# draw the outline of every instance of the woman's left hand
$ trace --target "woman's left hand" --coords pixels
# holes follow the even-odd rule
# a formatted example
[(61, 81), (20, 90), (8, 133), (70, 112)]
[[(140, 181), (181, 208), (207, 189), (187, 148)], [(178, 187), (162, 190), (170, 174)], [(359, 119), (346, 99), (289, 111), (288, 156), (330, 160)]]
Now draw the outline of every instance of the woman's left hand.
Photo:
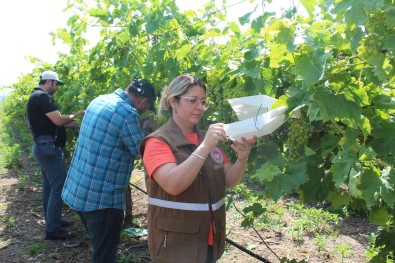
[(231, 146), (232, 149), (237, 153), (238, 159), (238, 160), (242, 162), (246, 162), (248, 158), (252, 148), (255, 143), (257, 139), (257, 138), (255, 135), (254, 137), (248, 140), (243, 137), (242, 136), (241, 141), (237, 141), (235, 140)]

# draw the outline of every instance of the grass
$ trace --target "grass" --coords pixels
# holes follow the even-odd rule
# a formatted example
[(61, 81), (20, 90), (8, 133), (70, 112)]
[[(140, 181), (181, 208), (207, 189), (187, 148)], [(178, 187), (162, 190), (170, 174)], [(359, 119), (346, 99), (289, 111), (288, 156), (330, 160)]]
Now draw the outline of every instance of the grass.
[(39, 243), (34, 243), (29, 246), (28, 248), (28, 252), (30, 255), (35, 256), (41, 253), (43, 248), (46, 246), (45, 242), (37, 242)]
[(15, 217), (11, 215), (6, 215), (5, 218), (5, 227), (8, 228), (12, 228), (16, 227), (15, 221)]
[(339, 244), (334, 246), (333, 251), (334, 253), (340, 255), (341, 261), (342, 263), (346, 259), (353, 255), (353, 252), (351, 252), (351, 246), (347, 244)]
[[(239, 215), (231, 217), (244, 219), (243, 223), (245, 227), (253, 227), (257, 229), (269, 229), (278, 231), (284, 236), (289, 236), (294, 242), (296, 246), (304, 244), (308, 241), (310, 245), (314, 245), (319, 253), (324, 252), (335, 255), (339, 258), (342, 262), (353, 255), (352, 247), (348, 243), (335, 245), (336, 239), (339, 235), (339, 222), (343, 219), (342, 215), (345, 215), (341, 212), (337, 213), (321, 207), (302, 203), (294, 198), (285, 199), (275, 202), (256, 191), (253, 193), (245, 184), (241, 184), (234, 189), (230, 191), (231, 196), (230, 200), (237, 200), (238, 211)], [(251, 207), (255, 206), (255, 210)], [(258, 194), (254, 196), (254, 193)]]

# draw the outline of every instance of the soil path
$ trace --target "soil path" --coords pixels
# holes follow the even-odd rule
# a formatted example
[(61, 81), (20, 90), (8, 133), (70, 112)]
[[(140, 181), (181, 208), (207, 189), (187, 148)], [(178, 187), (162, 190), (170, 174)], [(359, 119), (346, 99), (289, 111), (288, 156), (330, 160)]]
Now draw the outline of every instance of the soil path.
[[(0, 262), (90, 262), (91, 258), (89, 240), (78, 217), (74, 211), (64, 206), (64, 218), (75, 223), (68, 229), (78, 235), (73, 241), (44, 241), (44, 221), (42, 215), (40, 177), (36, 163), (26, 154), (22, 169), (1, 169), (0, 176)], [(375, 227), (369, 224), (365, 218), (350, 218), (341, 221), (337, 230), (339, 235), (332, 239), (327, 239), (323, 249), (319, 251), (316, 238), (306, 235), (302, 243), (295, 242), (293, 236), (284, 229), (276, 229), (260, 228), (257, 233), (253, 230), (240, 227), (242, 218), (233, 207), (227, 213), (227, 238), (272, 262), (279, 262), (278, 257), (286, 257), (299, 260), (303, 259), (307, 262), (367, 262), (366, 252), (368, 239), (371, 232), (375, 231)], [(146, 236), (138, 239), (123, 234), (119, 249), (119, 262), (150, 262), (148, 253)], [(145, 215), (147, 207), (146, 195), (132, 186), (133, 213), (134, 223), (142, 228), (146, 228), (146, 220)], [(218, 263), (237, 262), (261, 262), (227, 242), (226, 252)], [(135, 169), (132, 179), (133, 184), (145, 191), (145, 186), (142, 172)], [(335, 248), (346, 244), (348, 248), (342, 255), (341, 251), (336, 252)], [(283, 216), (284, 225), (291, 219)], [(237, 200), (236, 204), (242, 204), (243, 200)]]

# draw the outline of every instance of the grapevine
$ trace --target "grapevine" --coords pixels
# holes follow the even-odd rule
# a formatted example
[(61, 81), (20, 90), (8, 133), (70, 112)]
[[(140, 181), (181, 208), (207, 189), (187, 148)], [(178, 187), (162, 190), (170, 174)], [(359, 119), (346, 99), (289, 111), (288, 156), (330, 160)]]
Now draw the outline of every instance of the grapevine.
[(304, 155), (304, 146), (307, 146), (308, 141), (311, 136), (313, 129), (312, 125), (303, 118), (299, 118), (292, 121), (292, 122), (288, 130), (288, 136), (286, 142), (288, 159), (291, 161), (296, 161)]
[[(306, 200), (313, 201), (329, 200), (335, 207), (357, 202), (367, 206), (372, 223), (381, 224), (395, 215), (395, 134), (395, 55), (395, 18), (394, 0), (374, 1), (330, 1), (300, 1), (306, 8), (310, 17), (294, 16), (285, 13), (280, 17), (265, 12), (257, 12), (252, 15), (241, 15), (238, 22), (225, 22), (226, 13), (222, 9), (216, 10), (214, 0), (203, 9), (181, 12), (172, 0), (142, 2), (138, 1), (96, 1), (96, 7), (90, 10), (83, 1), (77, 0), (72, 8), (74, 15), (69, 19), (68, 28), (53, 33), (53, 41), (70, 44), (70, 53), (62, 54), (55, 66), (35, 60), (36, 68), (13, 86), (15, 93), (6, 104), (10, 118), (24, 117), (29, 92), (36, 84), (38, 75), (45, 69), (55, 69), (66, 81), (68, 89), (60, 89), (56, 95), (62, 112), (71, 112), (86, 107), (95, 97), (127, 86), (133, 77), (150, 78), (159, 93), (176, 75), (189, 72), (207, 81), (208, 97), (216, 104), (206, 112), (205, 121), (229, 123), (237, 120), (226, 100), (231, 98), (262, 94), (275, 98), (290, 109), (303, 104), (306, 110), (302, 119), (291, 119), (288, 133), (283, 132), (286, 125), (269, 135), (259, 138), (249, 158), (248, 172), (267, 188), (264, 193), (276, 200), (295, 191), (301, 192)], [(91, 24), (102, 25), (101, 40), (88, 50), (85, 37)], [(312, 123), (317, 131), (312, 133)]]

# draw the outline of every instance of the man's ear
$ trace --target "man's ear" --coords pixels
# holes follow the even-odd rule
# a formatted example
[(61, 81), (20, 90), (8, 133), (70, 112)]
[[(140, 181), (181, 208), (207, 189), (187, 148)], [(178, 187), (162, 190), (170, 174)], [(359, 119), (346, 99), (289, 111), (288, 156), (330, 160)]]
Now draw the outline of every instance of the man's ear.
[(141, 109), (145, 109), (148, 105), (149, 103), (147, 98), (143, 97), (139, 100), (139, 108)]

